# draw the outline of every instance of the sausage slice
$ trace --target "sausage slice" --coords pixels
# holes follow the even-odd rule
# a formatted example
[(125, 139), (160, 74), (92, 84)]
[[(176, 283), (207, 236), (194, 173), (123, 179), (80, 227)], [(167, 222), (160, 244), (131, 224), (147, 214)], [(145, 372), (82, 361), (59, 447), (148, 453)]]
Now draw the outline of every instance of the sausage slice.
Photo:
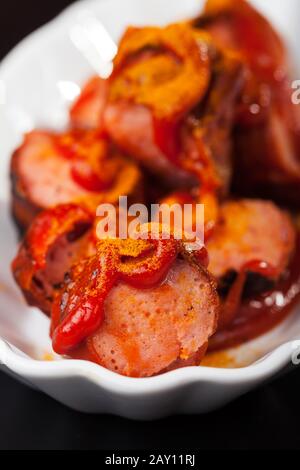
[(12, 269), (15, 280), (21, 289), (28, 304), (39, 308), (45, 313), (49, 315), (55, 293), (61, 286), (72, 265), (80, 259), (92, 253), (94, 244), (92, 233), (93, 217), (87, 210), (75, 205), (69, 204), (55, 207), (39, 214), (27, 232), (12, 263)]
[(282, 40), (269, 22), (245, 0), (208, 0), (203, 15), (193, 22), (194, 26), (202, 28), (209, 32), (217, 43), (236, 51), (244, 62), (246, 69), (246, 77), (236, 118), (236, 131), (234, 135), (234, 190), (243, 196), (258, 196), (275, 199), (281, 203), (300, 206), (300, 115), (299, 106), (295, 106), (291, 99), (290, 66), (287, 51)]
[(295, 229), (290, 218), (286, 213), (275, 206), (272, 202), (257, 200), (246, 200), (230, 201), (223, 204), (220, 209), (220, 220), (207, 244), (210, 260), (209, 269), (212, 274), (221, 281), (232, 273), (238, 273), (248, 266), (251, 273), (251, 264), (254, 273), (259, 263), (263, 263), (270, 269), (265, 269), (265, 275), (270, 278), (273, 282), (279, 279), (287, 267), (295, 248)]
[(114, 203), (118, 201), (119, 195), (127, 195), (134, 199), (137, 194), (141, 195), (141, 173), (135, 164), (116, 154), (111, 154), (107, 141), (97, 133), (91, 132), (74, 132), (60, 135), (43, 131), (33, 131), (25, 136), (23, 144), (13, 155), (11, 165), (12, 193), (12, 210), (14, 218), (21, 229), (27, 228), (37, 214), (41, 211), (59, 204), (74, 202), (84, 203), (95, 210), (100, 203), (105, 202)]
[(79, 97), (73, 105), (70, 111), (71, 124), (75, 129), (92, 130), (101, 130), (103, 127), (103, 115), (106, 101), (107, 91), (107, 81), (97, 76), (95, 76), (88, 81), (84, 87)]
[[(172, 25), (167, 28), (141, 28), (129, 29), (124, 35), (115, 63), (115, 70), (109, 81), (108, 101), (104, 115), (105, 128), (118, 146), (135, 158), (151, 171), (161, 176), (171, 186), (192, 187), (200, 182), (210, 187), (215, 186), (223, 193), (227, 191), (231, 175), (230, 142), (234, 105), (241, 87), (243, 73), (240, 61), (235, 57), (216, 49), (207, 34), (202, 35), (186, 25)], [(187, 83), (197, 91), (191, 100), (179, 98)], [(169, 43), (171, 37), (178, 44), (184, 44), (183, 37), (188, 45), (182, 55)], [(186, 75), (186, 56), (194, 59), (190, 80)], [(199, 85), (193, 77), (198, 77)]]
[(106, 301), (104, 323), (97, 333), (88, 339), (87, 348), (97, 357), (97, 362), (107, 368), (123, 375), (139, 377), (152, 376), (164, 370), (186, 365), (200, 365), (200, 358), (199, 351), (205, 352), (205, 347), (209, 338), (214, 332), (216, 328), (218, 305), (218, 299), (211, 280), (207, 272), (191, 267), (186, 261), (178, 260), (171, 269), (166, 280), (161, 286), (147, 290), (139, 290), (122, 283), (114, 287)]

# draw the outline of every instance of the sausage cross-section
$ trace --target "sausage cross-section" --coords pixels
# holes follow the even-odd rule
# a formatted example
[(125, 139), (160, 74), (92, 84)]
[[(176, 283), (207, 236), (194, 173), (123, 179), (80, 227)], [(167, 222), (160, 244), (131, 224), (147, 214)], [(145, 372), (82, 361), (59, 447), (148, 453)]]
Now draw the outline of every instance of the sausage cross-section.
[(140, 255), (125, 246), (137, 241), (122, 242), (128, 255), (115, 258), (115, 253), (107, 242), (100, 243), (96, 254), (78, 267), (74, 266), (70, 279), (62, 289), (53, 306), (52, 313), (52, 329), (53, 347), (59, 353), (65, 353), (73, 357), (77, 356), (79, 347), (80, 354), (120, 374), (135, 377), (147, 377), (175, 368), (198, 364), (205, 353), (209, 337), (216, 331), (219, 308), (219, 301), (215, 282), (201, 262), (206, 263), (206, 256), (188, 253), (184, 254), (175, 240), (159, 241), (153, 254), (153, 241), (139, 241), (146, 244)]
[(33, 131), (25, 136), (23, 144), (17, 149), (12, 158), (11, 167), (12, 193), (12, 210), (14, 218), (22, 230), (26, 229), (40, 211), (62, 204), (80, 202), (96, 210), (97, 206), (102, 202), (113, 203), (117, 202), (119, 195), (126, 195), (133, 200), (138, 195), (142, 198), (141, 173), (135, 164), (112, 150), (107, 140), (97, 132), (74, 131), (63, 134), (57, 134), (44, 131)]

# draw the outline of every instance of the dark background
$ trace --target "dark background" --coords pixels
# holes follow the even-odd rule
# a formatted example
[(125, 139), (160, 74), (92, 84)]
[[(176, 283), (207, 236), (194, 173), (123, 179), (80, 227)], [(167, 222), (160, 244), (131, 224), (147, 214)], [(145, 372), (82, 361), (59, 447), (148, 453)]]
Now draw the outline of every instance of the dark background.
[[(0, 450), (37, 449), (96, 449), (115, 450), (144, 449), (210, 449), (300, 449), (300, 409), (299, 405), (300, 387), (300, 369), (284, 377), (239, 399), (222, 410), (203, 416), (181, 417), (172, 417), (158, 422), (142, 423), (109, 416), (92, 416), (73, 412), (40, 393), (35, 392), (0, 373)], [(0, 58), (3, 58), (6, 53), (26, 35), (55, 16), (72, 1), (67, 0), (8, 0), (1, 3), (0, 24)]]

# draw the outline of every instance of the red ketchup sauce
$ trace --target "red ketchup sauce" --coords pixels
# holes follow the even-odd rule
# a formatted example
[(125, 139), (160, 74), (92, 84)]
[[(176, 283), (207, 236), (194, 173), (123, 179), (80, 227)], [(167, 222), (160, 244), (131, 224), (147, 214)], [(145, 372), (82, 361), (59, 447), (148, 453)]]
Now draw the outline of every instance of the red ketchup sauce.
[(283, 279), (278, 283), (274, 289), (263, 294), (242, 302), (238, 312), (230, 325), (218, 331), (210, 340), (209, 347), (209, 351), (216, 351), (236, 346), (262, 335), (276, 326), (288, 316), (293, 308), (300, 299), (300, 234), (298, 234), (295, 254)]

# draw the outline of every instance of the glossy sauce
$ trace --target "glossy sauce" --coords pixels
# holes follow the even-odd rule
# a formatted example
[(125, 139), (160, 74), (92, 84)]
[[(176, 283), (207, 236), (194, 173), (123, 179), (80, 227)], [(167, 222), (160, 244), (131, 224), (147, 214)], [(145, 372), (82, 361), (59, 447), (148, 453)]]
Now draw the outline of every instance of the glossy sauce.
[(298, 234), (297, 240), (296, 251), (287, 273), (284, 278), (278, 283), (274, 289), (264, 294), (243, 302), (238, 313), (232, 323), (227, 328), (217, 332), (210, 341), (209, 348), (210, 351), (216, 351), (236, 346), (255, 338), (265, 333), (276, 326), (288, 316), (293, 308), (300, 299), (300, 234)]

